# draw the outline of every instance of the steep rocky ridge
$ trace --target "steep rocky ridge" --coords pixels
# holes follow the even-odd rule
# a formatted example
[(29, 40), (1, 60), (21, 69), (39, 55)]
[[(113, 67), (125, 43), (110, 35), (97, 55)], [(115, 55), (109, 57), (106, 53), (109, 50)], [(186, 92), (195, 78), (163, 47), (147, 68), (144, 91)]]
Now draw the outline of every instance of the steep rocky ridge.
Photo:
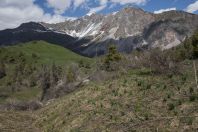
[(191, 36), (192, 34), (198, 26), (198, 16), (194, 14), (187, 13), (182, 11), (172, 11), (166, 12), (159, 14), (154, 14), (150, 13), (138, 8), (128, 7), (118, 12), (113, 13), (105, 15), (97, 14), (93, 14), (89, 16), (85, 16), (76, 20), (70, 21), (66, 21), (62, 23), (54, 24), (49, 24), (41, 23), (46, 27), (58, 31), (64, 32), (74, 37), (77, 37), (80, 42), (82, 38), (86, 38), (91, 41), (89, 41), (80, 44), (79, 49), (84, 54), (91, 56), (102, 54), (106, 53), (106, 48), (109, 44), (113, 43), (117, 45), (119, 51), (124, 52), (131, 52), (135, 48), (144, 46), (152, 48), (155, 47), (159, 47), (163, 49), (167, 49), (178, 45), (187, 37)]

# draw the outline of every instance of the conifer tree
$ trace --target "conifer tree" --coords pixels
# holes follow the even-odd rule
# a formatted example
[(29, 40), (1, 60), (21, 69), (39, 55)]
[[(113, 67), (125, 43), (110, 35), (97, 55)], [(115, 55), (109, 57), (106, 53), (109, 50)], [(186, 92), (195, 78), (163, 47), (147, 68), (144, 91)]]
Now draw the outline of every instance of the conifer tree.
[(112, 65), (120, 61), (121, 60), (121, 56), (117, 50), (115, 45), (111, 45), (108, 50), (108, 54), (105, 56), (104, 63), (105, 68), (107, 71), (111, 71), (115, 70), (115, 66), (114, 68), (115, 64), (114, 66)]

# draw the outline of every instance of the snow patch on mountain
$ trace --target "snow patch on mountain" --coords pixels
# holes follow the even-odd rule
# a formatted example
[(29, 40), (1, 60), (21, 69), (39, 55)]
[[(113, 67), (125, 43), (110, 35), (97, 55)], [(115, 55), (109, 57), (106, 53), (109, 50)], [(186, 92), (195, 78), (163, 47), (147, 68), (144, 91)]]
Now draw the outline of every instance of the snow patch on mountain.
[(120, 27), (116, 27), (112, 28), (109, 32), (109, 35), (105, 38), (108, 39), (117, 39), (115, 35), (115, 34), (119, 28)]
[(115, 15), (119, 12), (117, 11), (115, 12), (113, 12), (112, 15)]
[(74, 30), (72, 30), (64, 31), (71, 36), (76, 37), (83, 38), (81, 37), (93, 36), (99, 34), (99, 33), (101, 26), (102, 23), (94, 24), (96, 23), (92, 23), (88, 24), (88, 26), (84, 28), (80, 31)]

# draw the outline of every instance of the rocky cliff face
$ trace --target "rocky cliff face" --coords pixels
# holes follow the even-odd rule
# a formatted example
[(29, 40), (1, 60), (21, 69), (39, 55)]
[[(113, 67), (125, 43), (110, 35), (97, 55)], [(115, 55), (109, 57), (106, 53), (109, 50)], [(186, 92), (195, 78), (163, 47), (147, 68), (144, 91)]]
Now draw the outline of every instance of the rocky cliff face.
[[(150, 13), (138, 8), (128, 7), (118, 12), (113, 13), (105, 15), (97, 14), (93, 14), (85, 16), (76, 20), (69, 20), (61, 23), (53, 24), (41, 23), (36, 25), (26, 24), (26, 26), (22, 25), (18, 28), (10, 32), (12, 32), (8, 40), (10, 39), (10, 41), (3, 41), (2, 45), (6, 42), (13, 43), (20, 42), (18, 39), (32, 40), (37, 39), (35, 40), (41, 39), (52, 43), (59, 44), (76, 52), (83, 55), (92, 57), (98, 55), (104, 54), (110, 44), (115, 44), (120, 52), (124, 52), (129, 53), (134, 49), (143, 47), (150, 48), (159, 47), (163, 49), (168, 49), (175, 46), (179, 45), (186, 37), (191, 36), (194, 31), (198, 28), (198, 15), (192, 14), (187, 13), (182, 11), (172, 11), (166, 12), (159, 14), (154, 14)], [(0, 42), (7, 37), (3, 37), (1, 31), (0, 33), (1, 38)], [(20, 32), (15, 33), (15, 30)], [(31, 32), (31, 35), (26, 35)], [(30, 38), (29, 36), (35, 36)], [(6, 33), (8, 32), (6, 29)], [(22, 37), (15, 37), (20, 36)]]

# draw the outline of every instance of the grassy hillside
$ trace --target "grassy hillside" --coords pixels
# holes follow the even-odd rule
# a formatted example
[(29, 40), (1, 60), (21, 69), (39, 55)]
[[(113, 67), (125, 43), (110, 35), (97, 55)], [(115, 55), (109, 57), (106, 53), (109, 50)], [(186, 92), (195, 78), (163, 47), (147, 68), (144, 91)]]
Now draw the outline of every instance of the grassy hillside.
[(85, 61), (90, 61), (92, 60), (86, 57), (83, 57), (74, 53), (71, 51), (60, 46), (47, 43), (48, 42), (40, 41), (34, 41), (32, 42), (31, 42), (14, 46), (10, 46), (3, 48), (0, 49), (0, 58), (4, 57), (3, 56), (18, 57), (16, 56), (20, 53), (22, 53), (27, 57), (27, 61), (32, 62), (34, 58), (34, 55), (39, 58), (37, 60), (39, 64), (50, 64), (54, 63), (59, 64), (66, 64), (72, 62), (77, 62), (82, 60)]
[(54, 64), (61, 67), (65, 72), (67, 67), (73, 63), (79, 64), (80, 61), (87, 65), (92, 63), (92, 59), (85, 57), (81, 56), (66, 49), (60, 46), (55, 45), (42, 41), (35, 41), (28, 43), (5, 47), (0, 49), (0, 70), (4, 71), (6, 75), (4, 77), (0, 77), (0, 103), (5, 103), (13, 100), (15, 101), (19, 100), (20, 101), (25, 101), (30, 100), (39, 99), (42, 93), (42, 90), (39, 85), (39, 77), (42, 71), (42, 65), (44, 65), (50, 69), (53, 63)]

